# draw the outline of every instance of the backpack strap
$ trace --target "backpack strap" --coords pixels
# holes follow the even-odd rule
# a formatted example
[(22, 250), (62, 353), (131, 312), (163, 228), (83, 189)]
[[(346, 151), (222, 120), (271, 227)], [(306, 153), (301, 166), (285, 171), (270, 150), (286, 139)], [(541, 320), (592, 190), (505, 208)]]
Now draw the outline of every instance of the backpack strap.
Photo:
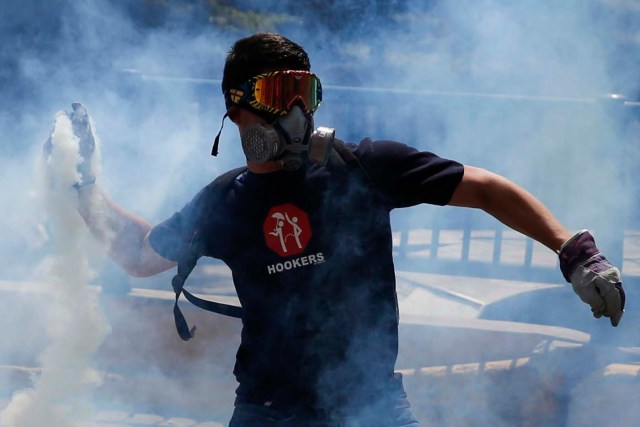
[(363, 175), (365, 179), (369, 185), (373, 185), (373, 181), (368, 173), (360, 161), (355, 155), (349, 148), (346, 143), (338, 139), (333, 139), (333, 147), (339, 156), (339, 159), (346, 165), (355, 169), (359, 169)]
[[(193, 304), (205, 310), (232, 317), (238, 318), (242, 318), (242, 308), (238, 306), (221, 303), (207, 300), (197, 297), (184, 289), (184, 285), (186, 280), (196, 265), (198, 260), (203, 254), (201, 238), (198, 228), (196, 229), (191, 240), (188, 253), (179, 260), (177, 264), (177, 272), (172, 281), (172, 286), (175, 293), (175, 301), (173, 311), (177, 331), (181, 339), (187, 341), (195, 335), (196, 326), (189, 328), (185, 318), (178, 305), (178, 301), (181, 294), (184, 294), (185, 298)], [(217, 178), (212, 184), (211, 190), (215, 193), (204, 203), (204, 212), (208, 212), (213, 204), (227, 193), (233, 181), (248, 168), (240, 167), (227, 172)]]

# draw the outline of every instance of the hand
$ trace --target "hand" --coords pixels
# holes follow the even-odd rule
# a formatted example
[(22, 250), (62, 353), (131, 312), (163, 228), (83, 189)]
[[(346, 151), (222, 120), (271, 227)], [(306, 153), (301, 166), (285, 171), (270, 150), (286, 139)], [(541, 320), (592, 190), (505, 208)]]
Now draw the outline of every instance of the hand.
[[(78, 188), (95, 183), (95, 176), (93, 172), (91, 161), (96, 147), (96, 141), (91, 126), (91, 119), (85, 107), (80, 103), (72, 103), (73, 111), (69, 113), (65, 111), (60, 112), (55, 116), (66, 115), (71, 122), (73, 133), (78, 139), (80, 158), (76, 166), (77, 170), (80, 175), (80, 181), (74, 184), (74, 187)], [(53, 148), (52, 135), (50, 135), (44, 145), (43, 149), (45, 157), (49, 157)]]
[(562, 245), (559, 254), (561, 270), (567, 282), (571, 283), (575, 293), (579, 296), (581, 300), (590, 305), (595, 318), (604, 316), (609, 318), (613, 327), (617, 326), (624, 312), (625, 295), (619, 270), (611, 264), (597, 248), (593, 237), (586, 229), (579, 232)]
[(78, 188), (85, 185), (93, 184), (95, 181), (95, 176), (92, 170), (91, 163), (91, 159), (95, 150), (95, 140), (91, 125), (90, 117), (85, 107), (80, 103), (72, 103), (73, 112), (67, 113), (72, 123), (74, 133), (79, 139), (79, 153), (81, 157), (77, 165), (77, 169), (81, 176), (81, 181), (75, 186)]

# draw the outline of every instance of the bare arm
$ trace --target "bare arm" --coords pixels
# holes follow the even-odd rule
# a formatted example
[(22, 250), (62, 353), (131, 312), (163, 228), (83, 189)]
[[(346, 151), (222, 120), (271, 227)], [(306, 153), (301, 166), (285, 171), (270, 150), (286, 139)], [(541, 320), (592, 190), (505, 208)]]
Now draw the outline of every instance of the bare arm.
[(107, 245), (110, 257), (128, 273), (135, 277), (145, 277), (160, 273), (175, 266), (175, 262), (165, 259), (156, 252), (149, 243), (149, 234), (152, 227), (147, 221), (124, 209), (110, 200), (98, 186), (94, 185), (79, 188), (79, 203), (78, 210), (92, 233), (96, 237)]
[(516, 184), (501, 176), (483, 169), (464, 165), (464, 177), (455, 191), (449, 204), (454, 206), (478, 208), (488, 213), (509, 227), (530, 237), (554, 251), (558, 251), (563, 243), (570, 238), (571, 234), (538, 199)]

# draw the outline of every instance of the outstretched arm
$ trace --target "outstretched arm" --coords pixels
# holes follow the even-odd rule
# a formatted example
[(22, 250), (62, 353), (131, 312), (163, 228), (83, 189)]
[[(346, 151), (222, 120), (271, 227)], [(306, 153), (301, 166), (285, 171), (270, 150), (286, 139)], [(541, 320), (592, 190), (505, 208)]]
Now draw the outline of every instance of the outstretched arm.
[(532, 238), (558, 253), (562, 273), (582, 301), (590, 305), (593, 315), (597, 318), (604, 316), (610, 319), (612, 326), (617, 326), (624, 312), (625, 295), (619, 270), (611, 264), (597, 248), (593, 236), (584, 229), (573, 236), (539, 200), (518, 185), (499, 175), (476, 167), (465, 166), (463, 179), (456, 189), (449, 204), (455, 206), (478, 208), (483, 210), (508, 226)]
[(571, 233), (566, 229), (540, 201), (520, 186), (501, 176), (483, 169), (464, 165), (464, 177), (454, 192), (449, 204), (454, 206), (478, 208), (493, 216), (506, 225), (539, 242), (552, 250), (557, 252), (566, 241), (571, 237)]

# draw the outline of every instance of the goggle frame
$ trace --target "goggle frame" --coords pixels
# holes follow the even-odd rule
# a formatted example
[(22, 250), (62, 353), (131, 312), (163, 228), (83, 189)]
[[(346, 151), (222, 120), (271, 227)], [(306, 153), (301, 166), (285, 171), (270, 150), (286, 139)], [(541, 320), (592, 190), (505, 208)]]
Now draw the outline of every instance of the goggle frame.
[[(224, 92), (226, 106), (227, 110), (233, 106), (246, 105), (255, 110), (274, 116), (284, 116), (299, 100), (303, 104), (305, 113), (313, 114), (322, 102), (322, 88), (320, 80), (313, 72), (301, 70), (284, 70), (258, 74), (240, 85)], [(300, 88), (300, 83), (308, 82), (304, 87)], [(273, 93), (279, 91), (288, 93)], [(289, 85), (283, 87), (283, 83)]]

